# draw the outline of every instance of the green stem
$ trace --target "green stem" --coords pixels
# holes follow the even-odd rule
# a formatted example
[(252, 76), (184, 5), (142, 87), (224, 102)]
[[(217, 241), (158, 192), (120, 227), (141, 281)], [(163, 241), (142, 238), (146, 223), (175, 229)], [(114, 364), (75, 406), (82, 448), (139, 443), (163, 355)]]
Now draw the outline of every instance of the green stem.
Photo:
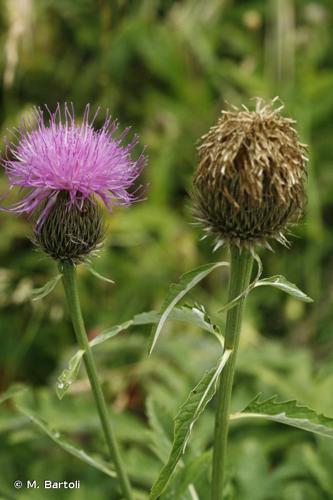
[(126, 500), (133, 500), (130, 484), (122, 461), (118, 445), (112, 428), (110, 424), (108, 411), (105, 400), (97, 374), (96, 366), (88, 340), (81, 310), (78, 292), (75, 266), (69, 262), (64, 262), (61, 267), (61, 271), (63, 275), (63, 283), (70, 313), (74, 329), (79, 346), (84, 352), (83, 358), (100, 420), (105, 439), (119, 479), (123, 495)]
[[(229, 418), (229, 409), (231, 397), (237, 353), (239, 343), (241, 326), (243, 312), (246, 300), (246, 295), (233, 308), (228, 311), (225, 332), (225, 349), (231, 349), (232, 352), (227, 364), (221, 374), (219, 384), (215, 422), (215, 429), (213, 459), (212, 488), (212, 500), (222, 500), (223, 494), (224, 477), (226, 465), (226, 458)], [(244, 249), (241, 251), (235, 247), (230, 247), (231, 259), (231, 271), (229, 285), (228, 302), (240, 295), (247, 287), (250, 281), (253, 262), (253, 258), (250, 252)]]

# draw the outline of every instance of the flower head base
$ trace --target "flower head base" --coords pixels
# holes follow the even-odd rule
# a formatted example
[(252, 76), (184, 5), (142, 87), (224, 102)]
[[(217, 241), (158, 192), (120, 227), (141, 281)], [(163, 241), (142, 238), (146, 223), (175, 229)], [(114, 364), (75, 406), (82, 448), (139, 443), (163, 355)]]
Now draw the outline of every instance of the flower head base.
[(34, 239), (38, 247), (58, 262), (69, 261), (75, 263), (79, 263), (101, 246), (104, 234), (103, 221), (101, 210), (98, 204), (90, 198), (83, 199), (81, 206), (76, 205), (70, 205), (69, 195), (66, 191), (62, 191), (58, 196), (56, 202), (51, 208), (46, 219), (39, 230), (35, 232)]
[[(32, 121), (17, 131), (18, 143), (7, 143), (7, 159), (3, 161), (11, 188), (18, 186), (23, 189), (24, 195), (20, 201), (10, 206), (7, 210), (15, 213), (38, 214), (35, 231), (37, 241), (46, 250), (48, 246), (45, 230), (52, 228), (52, 238), (66, 226), (66, 230), (70, 231), (72, 242), (80, 240), (87, 232), (79, 228), (85, 219), (91, 225), (93, 212), (96, 226), (96, 241), (93, 245), (91, 240), (81, 242), (85, 248), (95, 247), (100, 239), (99, 233), (100, 223), (96, 220), (97, 215), (101, 218), (101, 213), (96, 204), (99, 198), (111, 212), (113, 205), (129, 205), (136, 199), (136, 195), (130, 189), (142, 170), (147, 160), (142, 153), (136, 161), (131, 158), (132, 150), (139, 140), (136, 136), (129, 145), (122, 145), (128, 128), (116, 138), (115, 134), (119, 126), (108, 114), (101, 129), (94, 129), (94, 124), (98, 111), (90, 121), (89, 116), (89, 104), (86, 108), (81, 125), (75, 122), (74, 109), (66, 104), (62, 110), (59, 104), (53, 114), (46, 108), (48, 119), (44, 119), (45, 111), (39, 107), (35, 109)], [(54, 217), (62, 223), (57, 230), (48, 218)], [(62, 255), (65, 259), (65, 254), (59, 250), (47, 252), (53, 256)], [(78, 233), (76, 235), (73, 221), (76, 216), (78, 224)], [(68, 216), (68, 225), (63, 223)]]
[(214, 233), (218, 247), (226, 241), (239, 247), (245, 246), (251, 248), (257, 244), (262, 244), (269, 247), (268, 240), (273, 238), (284, 244), (288, 243), (284, 234), (290, 224), (295, 223), (302, 215), (305, 198), (304, 191), (304, 178), (307, 159), (305, 155), (306, 146), (300, 143), (298, 136), (293, 127), (294, 120), (280, 116), (281, 107), (274, 110), (274, 102), (266, 104), (258, 98), (255, 111), (249, 111), (246, 107), (242, 110), (223, 111), (216, 125), (205, 135), (199, 149), (200, 162), (194, 177), (193, 197), (197, 216), (207, 232)]

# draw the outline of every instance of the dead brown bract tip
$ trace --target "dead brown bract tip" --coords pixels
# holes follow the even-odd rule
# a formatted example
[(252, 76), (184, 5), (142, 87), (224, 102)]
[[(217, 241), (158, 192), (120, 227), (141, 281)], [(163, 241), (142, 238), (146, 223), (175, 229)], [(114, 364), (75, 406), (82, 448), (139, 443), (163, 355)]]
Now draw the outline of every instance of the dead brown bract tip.
[(250, 111), (244, 107), (240, 110), (234, 107), (224, 111), (216, 124), (203, 136), (199, 150), (199, 164), (194, 176), (193, 189), (193, 197), (197, 219), (202, 223), (206, 231), (215, 235), (219, 245), (227, 241), (240, 247), (245, 246), (251, 248), (258, 244), (269, 246), (268, 240), (273, 238), (286, 245), (285, 232), (291, 224), (297, 222), (302, 214), (305, 201), (304, 180), (307, 160), (306, 153), (306, 146), (300, 142), (292, 119), (283, 117), (280, 113), (284, 106), (276, 107), (277, 97), (267, 104), (257, 97), (255, 111)]

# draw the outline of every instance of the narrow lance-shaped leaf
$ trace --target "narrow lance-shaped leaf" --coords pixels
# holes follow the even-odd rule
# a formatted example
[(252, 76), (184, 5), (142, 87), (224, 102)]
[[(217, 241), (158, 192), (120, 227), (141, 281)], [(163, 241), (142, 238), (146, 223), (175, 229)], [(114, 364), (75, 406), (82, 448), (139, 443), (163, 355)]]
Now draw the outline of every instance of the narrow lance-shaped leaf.
[[(71, 357), (68, 363), (68, 367), (64, 369), (57, 379), (56, 392), (59, 398), (62, 399), (73, 383), (78, 375), (84, 353), (84, 350), (79, 350)], [(93, 347), (102, 343), (117, 335), (128, 328), (133, 325), (137, 325), (151, 323), (149, 320), (156, 319), (156, 313), (152, 312), (152, 314), (146, 313), (141, 314), (126, 322), (115, 326), (109, 330), (104, 332), (97, 336), (90, 342), (90, 346)]]
[(62, 277), (62, 274), (59, 274), (50, 280), (43, 286), (39, 288), (33, 289), (31, 292), (32, 297), (32, 301), (35, 301), (40, 300), (50, 294), (55, 288), (58, 283)]
[(267, 278), (259, 279), (262, 273), (262, 266), (260, 258), (256, 254), (255, 258), (258, 264), (258, 270), (257, 274), (255, 278), (250, 284), (240, 295), (236, 297), (231, 301), (224, 305), (219, 311), (220, 313), (228, 311), (232, 308), (238, 303), (240, 299), (247, 295), (255, 288), (262, 286), (271, 286), (279, 289), (301, 301), (306, 302), (314, 302), (311, 298), (303, 292), (294, 284), (288, 281), (285, 277), (281, 275), (277, 275)]
[(186, 448), (193, 426), (202, 413), (209, 402), (215, 394), (218, 379), (231, 354), (231, 350), (226, 350), (223, 355), (217, 366), (205, 373), (201, 380), (191, 392), (185, 402), (184, 402), (175, 418), (174, 431), (174, 437), (171, 451), (167, 462), (162, 469), (152, 488), (150, 496), (150, 500), (156, 500), (162, 493), (166, 487), (172, 475)]
[(264, 286), (271, 286), (279, 289), (301, 301), (306, 302), (313, 302), (313, 299), (312, 299), (302, 291), (294, 284), (289, 282), (284, 276), (280, 275), (276, 275), (271, 277), (262, 279), (258, 281), (255, 285), (255, 287)]
[(75, 379), (77, 378), (81, 363), (82, 358), (84, 354), (84, 350), (80, 350), (70, 359), (68, 368), (64, 369), (58, 379), (56, 387), (56, 392), (59, 399), (62, 399), (65, 394)]
[(99, 273), (94, 269), (90, 263), (86, 262), (85, 265), (85, 266), (91, 274), (100, 280), (106, 282), (110, 284), (114, 284), (115, 282), (110, 278), (104, 276)]
[[(150, 447), (153, 452), (162, 462), (167, 462), (171, 445), (171, 441), (165, 428), (165, 419), (166, 413), (165, 409), (152, 399), (148, 397), (147, 404), (147, 414), (151, 431), (147, 432), (151, 443)], [(192, 483), (193, 477), (196, 477), (192, 475), (193, 476), (189, 476), (189, 480), (181, 492), (183, 498), (190, 498), (194, 500), (198, 500), (198, 495), (195, 488)], [(180, 493), (179, 489), (180, 485), (177, 485), (176, 491), (172, 487), (169, 492), (164, 492), (163, 496), (163, 500), (173, 500), (176, 496), (180, 498)], [(187, 464), (185, 465), (180, 459), (179, 464), (182, 470), (187, 469)]]
[[(219, 328), (210, 321), (206, 312), (197, 307), (182, 306), (184, 307), (175, 308), (170, 314), (169, 319), (171, 320), (185, 322), (201, 328), (213, 334), (219, 333)], [(161, 315), (155, 311), (151, 311), (137, 314), (130, 320), (118, 325), (116, 325), (110, 329), (96, 336), (90, 343), (91, 347), (98, 345), (126, 330), (132, 326), (137, 326), (157, 323), (160, 321)]]
[[(223, 339), (217, 326), (210, 321), (206, 312), (197, 307), (193, 307), (183, 306), (185, 307), (175, 308), (170, 314), (169, 319), (188, 323), (201, 328), (216, 336), (222, 346), (223, 344)], [(150, 311), (136, 315), (130, 320), (115, 326), (110, 329), (103, 332), (90, 341), (90, 346), (94, 347), (114, 337), (132, 326), (136, 326), (150, 324), (159, 322), (161, 315), (155, 311)], [(56, 393), (61, 400), (78, 375), (84, 351), (77, 351), (69, 360), (68, 365), (59, 376), (57, 382)]]
[(159, 337), (165, 323), (173, 309), (180, 300), (195, 286), (216, 268), (230, 265), (226, 262), (220, 262), (216, 263), (211, 263), (200, 267), (188, 272), (181, 276), (179, 283), (171, 285), (167, 296), (161, 309), (161, 317), (156, 327), (153, 328), (151, 335), (149, 346), (149, 354), (151, 354)]
[(241, 412), (231, 415), (232, 420), (247, 418), (256, 418), (269, 420), (298, 428), (327, 437), (333, 438), (333, 419), (317, 412), (312, 409), (293, 400), (281, 402), (277, 401), (275, 396), (265, 400), (261, 400), (258, 394), (255, 399)]
[(109, 468), (108, 464), (103, 461), (99, 459), (94, 458), (89, 455), (83, 450), (63, 436), (57, 431), (51, 428), (48, 424), (29, 409), (19, 406), (17, 406), (18, 411), (29, 418), (32, 423), (34, 424), (50, 438), (63, 449), (80, 460), (112, 477), (116, 477), (116, 472)]

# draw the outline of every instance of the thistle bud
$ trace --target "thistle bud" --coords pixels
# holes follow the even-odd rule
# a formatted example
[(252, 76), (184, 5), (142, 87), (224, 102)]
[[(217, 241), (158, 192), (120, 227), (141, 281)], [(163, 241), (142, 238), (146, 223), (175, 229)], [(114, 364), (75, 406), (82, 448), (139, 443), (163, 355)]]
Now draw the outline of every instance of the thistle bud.
[(281, 116), (280, 112), (282, 108), (274, 109), (275, 98), (271, 103), (266, 104), (258, 98), (255, 111), (250, 111), (246, 108), (239, 110), (235, 108), (231, 111), (224, 111), (218, 121), (203, 138), (199, 149), (199, 164), (194, 176), (193, 198), (197, 217), (204, 226), (206, 231), (215, 235), (218, 247), (225, 242), (241, 247), (245, 246), (250, 248), (259, 243), (269, 247), (268, 240), (272, 238), (286, 245), (285, 233), (290, 225), (298, 221), (303, 212), (305, 199), (304, 190), (304, 179), (307, 159), (305, 155), (306, 146), (300, 143), (298, 135), (293, 126), (295, 122), (291, 119)]
[(58, 261), (70, 261), (74, 263), (80, 263), (90, 254), (100, 246), (103, 238), (103, 220), (101, 210), (97, 203), (90, 198), (86, 198), (79, 204), (77, 199), (75, 204), (71, 203), (69, 193), (62, 190), (58, 195), (54, 204), (48, 212), (45, 220), (41, 226), (35, 230), (35, 240), (40, 249)]

